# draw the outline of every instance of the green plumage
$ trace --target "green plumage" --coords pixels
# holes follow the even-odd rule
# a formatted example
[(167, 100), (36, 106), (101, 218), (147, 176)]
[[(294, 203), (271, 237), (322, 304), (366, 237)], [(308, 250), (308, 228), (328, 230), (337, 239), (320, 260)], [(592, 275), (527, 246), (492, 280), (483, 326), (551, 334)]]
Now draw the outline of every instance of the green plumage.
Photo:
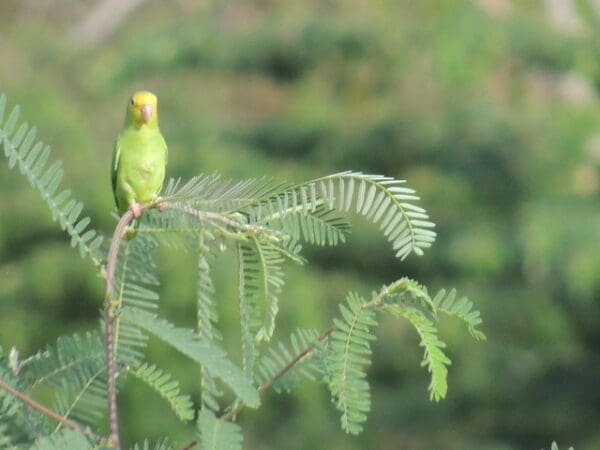
[(129, 101), (126, 114), (125, 126), (116, 140), (112, 165), (112, 184), (116, 205), (120, 215), (124, 214), (131, 207), (136, 218), (139, 214), (139, 205), (148, 204), (155, 200), (163, 185), (167, 160), (167, 146), (158, 126), (157, 99), (151, 92), (142, 91), (134, 94)]

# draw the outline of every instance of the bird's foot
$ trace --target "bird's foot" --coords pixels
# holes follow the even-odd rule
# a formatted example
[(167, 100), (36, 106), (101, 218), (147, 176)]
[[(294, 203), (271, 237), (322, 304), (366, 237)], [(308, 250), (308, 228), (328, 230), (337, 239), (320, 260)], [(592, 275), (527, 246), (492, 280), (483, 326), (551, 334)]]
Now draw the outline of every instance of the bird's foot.
[(134, 201), (131, 201), (129, 206), (131, 211), (132, 211), (134, 218), (138, 218), (141, 216), (142, 212), (142, 208), (140, 204), (133, 200)]
[(165, 210), (166, 209), (166, 205), (163, 198), (159, 196), (154, 196), (152, 202), (152, 207), (156, 208), (157, 209), (161, 212)]

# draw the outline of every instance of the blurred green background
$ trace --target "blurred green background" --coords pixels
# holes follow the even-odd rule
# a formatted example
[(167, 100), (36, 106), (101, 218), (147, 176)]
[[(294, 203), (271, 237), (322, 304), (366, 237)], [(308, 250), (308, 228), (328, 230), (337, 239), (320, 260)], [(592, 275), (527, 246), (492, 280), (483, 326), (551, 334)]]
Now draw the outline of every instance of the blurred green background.
[[(262, 409), (242, 414), (246, 449), (461, 449), (546, 449), (553, 439), (581, 450), (600, 449), (600, 101), (600, 2), (595, 0), (359, 1), (314, 0), (299, 2), (276, 1), (2, 0), (0, 7), (0, 89), (23, 107), (24, 115), (65, 164), (66, 182), (83, 202), (96, 227), (108, 235), (115, 224), (109, 170), (113, 141), (121, 126), (128, 95), (141, 87), (158, 93), (162, 130), (170, 147), (169, 176), (182, 177), (215, 172), (237, 179), (268, 174), (282, 180), (302, 181), (349, 168), (407, 179), (438, 226), (439, 240), (425, 256), (400, 263), (375, 228), (356, 220), (351, 243), (334, 249), (306, 248), (309, 267), (290, 267), (281, 305), (278, 336), (285, 336), (293, 326), (325, 328), (339, 303), (350, 289), (365, 293), (406, 274), (435, 289), (455, 286), (482, 310), (488, 342), (475, 344), (457, 324), (447, 323), (441, 328), (452, 359), (447, 400), (435, 405), (427, 399), (427, 380), (416, 335), (408, 325), (395, 320), (383, 321), (370, 370), (374, 407), (364, 433), (356, 439), (343, 434), (325, 388), (307, 382), (293, 396), (268, 394)], [(0, 345), (29, 354), (60, 335), (97, 327), (103, 284), (88, 261), (82, 262), (27, 181), (3, 163), (0, 167)], [(168, 435), (182, 445), (191, 439), (193, 426), (181, 426), (156, 395), (132, 381), (120, 399), (125, 442)], [(194, 261), (190, 256), (161, 252), (162, 312), (181, 325), (194, 325)], [(219, 259), (216, 278), (226, 337), (234, 354), (237, 350), (235, 275), (227, 251)], [(195, 368), (157, 344), (151, 357), (170, 369), (197, 401), (199, 377)]]

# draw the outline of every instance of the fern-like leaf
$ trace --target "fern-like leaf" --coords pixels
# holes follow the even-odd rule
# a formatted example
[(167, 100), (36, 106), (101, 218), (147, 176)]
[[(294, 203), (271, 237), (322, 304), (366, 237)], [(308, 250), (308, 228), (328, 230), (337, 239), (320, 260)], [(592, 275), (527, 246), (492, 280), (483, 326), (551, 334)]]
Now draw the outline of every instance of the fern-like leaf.
[(291, 212), (313, 213), (321, 206), (328, 210), (336, 209), (345, 213), (351, 209), (380, 226), (384, 234), (392, 244), (398, 258), (403, 259), (413, 252), (419, 255), (435, 241), (436, 233), (431, 230), (434, 226), (424, 209), (415, 205), (414, 202), (419, 199), (413, 190), (404, 186), (404, 181), (380, 175), (370, 175), (349, 171), (331, 175), (295, 186), (283, 192), (279, 192), (264, 200), (260, 200), (240, 210), (250, 217), (251, 222), (259, 223), (271, 217), (282, 217)]
[(432, 400), (438, 401), (446, 397), (447, 390), (447, 375), (448, 371), (447, 366), (451, 364), (450, 360), (445, 354), (443, 350), (447, 345), (439, 339), (437, 329), (432, 321), (426, 317), (424, 313), (420, 310), (412, 307), (402, 307), (400, 310), (401, 315), (407, 319), (415, 328), (420, 337), (420, 346), (424, 348), (424, 358), (422, 362), (422, 366), (427, 366), (431, 379), (428, 389)]
[(197, 425), (197, 433), (200, 450), (242, 450), (242, 436), (240, 426), (237, 424), (220, 420), (209, 410), (203, 408), (200, 412)]
[(482, 322), (480, 312), (473, 307), (473, 303), (464, 296), (457, 300), (456, 292), (453, 288), (446, 296), (446, 291), (442, 288), (432, 301), (437, 310), (456, 317), (463, 321), (466, 325), (471, 335), (478, 340), (485, 340), (485, 334), (477, 328)]
[(429, 387), (430, 397), (436, 401), (444, 398), (447, 392), (447, 367), (451, 362), (443, 350), (446, 346), (444, 342), (439, 339), (436, 325), (439, 312), (455, 316), (465, 322), (472, 336), (478, 339), (485, 339), (485, 335), (477, 328), (481, 323), (480, 312), (473, 309), (473, 304), (464, 297), (455, 302), (456, 293), (453, 289), (447, 296), (445, 290), (441, 290), (434, 299), (430, 298), (426, 288), (415, 281), (407, 278), (402, 278), (384, 289), (387, 294), (384, 304), (385, 310), (395, 315), (407, 318), (416, 329), (421, 339), (420, 344), (424, 349), (424, 359), (422, 365), (426, 366), (431, 375), (431, 381)]
[(145, 362), (129, 371), (131, 375), (140, 380), (153, 389), (168, 402), (174, 412), (182, 421), (186, 422), (194, 418), (194, 410), (192, 402), (189, 396), (180, 393), (179, 384), (177, 381), (173, 380), (170, 374), (166, 373), (154, 365), (150, 365)]
[[(253, 239), (256, 259), (252, 262), (259, 267), (260, 290), (262, 298), (266, 301), (263, 323), (257, 333), (256, 338), (258, 341), (262, 340), (267, 341), (272, 337), (275, 326), (275, 321), (278, 311), (278, 297), (284, 284), (281, 266), (284, 260), (277, 250), (268, 244), (262, 243), (256, 239)], [(252, 265), (248, 270), (252, 273)]]
[(335, 319), (334, 323), (337, 328), (332, 334), (329, 343), (329, 353), (327, 362), (331, 373), (328, 385), (337, 407), (342, 414), (341, 419), (342, 428), (348, 433), (357, 434), (363, 430), (362, 424), (366, 421), (366, 415), (370, 409), (370, 396), (369, 385), (366, 379), (365, 366), (369, 364), (371, 352), (370, 343), (375, 337), (370, 329), (377, 325), (374, 311), (364, 307), (366, 302), (360, 297), (351, 293), (347, 299), (347, 305), (341, 304), (340, 311), (343, 319)]
[[(214, 296), (215, 290), (213, 281), (210, 272), (210, 268), (209, 259), (211, 255), (210, 249), (206, 241), (212, 238), (204, 232), (199, 232), (197, 246), (198, 244), (197, 314), (197, 332), (200, 339), (209, 342), (216, 340), (221, 340), (221, 336), (216, 327), (218, 320), (218, 315)], [(203, 366), (201, 369), (201, 397), (203, 405), (215, 411), (219, 408), (218, 399), (222, 394), (218, 387), (214, 378), (208, 369)]]
[(83, 207), (82, 203), (72, 198), (70, 190), (63, 190), (59, 192), (59, 187), (63, 177), (63, 172), (60, 161), (56, 161), (48, 166), (51, 151), (49, 147), (36, 140), (36, 129), (23, 122), (17, 129), (17, 125), (20, 112), (19, 106), (14, 107), (5, 121), (3, 121), (6, 104), (6, 97), (3, 93), (0, 97), (0, 144), (2, 144), (9, 168), (13, 168), (18, 165), (20, 171), (39, 192), (50, 208), (53, 219), (58, 221), (62, 229), (66, 231), (71, 238), (71, 247), (78, 247), (81, 257), (89, 256), (97, 266), (101, 265), (104, 257), (104, 253), (101, 248), (103, 237), (95, 230), (89, 227), (91, 221), (89, 217), (81, 217)]
[(258, 311), (258, 297), (259, 287), (258, 276), (259, 274), (258, 269), (250, 269), (255, 260), (253, 247), (240, 243), (237, 250), (238, 258), (238, 288), (240, 315), (241, 343), (242, 343), (242, 360), (244, 373), (249, 379), (253, 378), (256, 350), (254, 339), (255, 330), (260, 326), (260, 317)]
[(226, 353), (214, 344), (199, 340), (197, 335), (191, 330), (177, 327), (151, 313), (140, 309), (129, 307), (124, 307), (121, 314), (123, 319), (143, 329), (170, 345), (194, 361), (208, 368), (214, 376), (218, 377), (229, 386), (244, 403), (251, 407), (257, 407), (260, 403), (257, 391), (240, 370), (227, 357)]

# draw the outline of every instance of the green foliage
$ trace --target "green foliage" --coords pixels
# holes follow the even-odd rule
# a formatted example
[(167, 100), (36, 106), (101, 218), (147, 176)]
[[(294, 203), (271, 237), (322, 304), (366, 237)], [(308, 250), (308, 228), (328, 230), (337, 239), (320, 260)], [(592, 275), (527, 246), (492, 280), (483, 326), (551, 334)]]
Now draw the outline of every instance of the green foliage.
[(456, 292), (453, 288), (446, 296), (446, 292), (443, 288), (431, 301), (437, 310), (456, 317), (465, 322), (471, 335), (478, 340), (485, 340), (485, 335), (479, 330), (477, 328), (482, 322), (479, 311), (473, 309), (473, 304), (465, 297), (456, 300)]
[[(162, 128), (170, 147), (169, 173), (187, 179), (200, 171), (241, 179), (269, 174), (295, 182), (349, 168), (409, 179), (435, 220), (440, 240), (426, 258), (395, 262), (386, 241), (378, 236), (377, 229), (359, 220), (345, 247), (303, 250), (312, 263), (301, 269), (284, 265), (285, 281), (273, 342), (286, 338), (295, 326), (325, 328), (332, 310), (350, 289), (368, 298), (370, 288), (409, 274), (430, 287), (432, 298), (440, 287), (453, 287), (474, 300), (486, 319), (487, 344), (480, 346), (461, 334), (461, 321), (436, 322), (452, 360), (449, 399), (434, 406), (424, 403), (424, 372), (418, 365), (417, 333), (407, 325), (381, 319), (370, 378), (374, 404), (365, 433), (355, 439), (342, 436), (323, 411), (331, 404), (316, 386), (300, 386), (287, 401), (271, 401), (258, 412), (239, 417), (249, 446), (306, 450), (316, 448), (385, 448), (392, 447), (508, 449), (540, 448), (547, 432), (566, 441), (575, 436), (581, 450), (598, 449), (600, 412), (590, 393), (596, 392), (600, 320), (600, 249), (598, 160), (600, 49), (595, 0), (533, 1), (263, 2), (154, 2), (119, 24), (102, 44), (81, 49), (69, 30), (84, 20), (94, 1), (73, 9), (71, 1), (37, 2), (0, 1), (1, 45), (0, 82), (64, 163), (65, 183), (84, 204), (92, 226), (107, 236), (114, 222), (106, 213), (113, 207), (107, 176), (112, 139), (122, 121), (122, 103), (132, 87), (148, 87), (159, 94)], [(0, 165), (0, 336), (7, 351), (15, 344), (25, 356), (65, 335), (94, 326), (101, 283), (90, 263), (77, 264), (36, 192), (18, 173)], [(193, 245), (186, 255), (162, 249), (155, 255), (160, 267), (160, 314), (179, 325), (193, 327)], [(119, 402), (130, 409), (133, 402), (163, 409), (164, 415), (121, 414), (125, 442), (135, 442), (166, 427), (178, 442), (192, 432), (176, 420), (161, 398), (135, 384), (119, 393)], [(216, 235), (210, 265), (225, 347), (239, 355), (238, 306), (228, 277), (234, 263)], [(147, 359), (174, 374), (196, 399), (197, 372), (181, 362), (178, 353), (153, 344), (143, 349)], [(161, 247), (170, 240), (182, 250), (181, 233), (158, 232)], [(255, 374), (260, 360), (273, 345), (259, 343)], [(41, 392), (37, 398), (50, 405), (54, 394)], [(152, 218), (163, 219), (168, 213), (155, 211)]]
[(47, 203), (52, 214), (53, 220), (58, 220), (60, 225), (71, 237), (71, 247), (78, 247), (82, 257), (89, 255), (96, 265), (100, 265), (102, 260), (101, 246), (103, 239), (94, 229), (89, 228), (91, 219), (87, 217), (79, 218), (84, 207), (82, 203), (71, 198), (71, 190), (58, 191), (63, 175), (60, 161), (56, 161), (47, 167), (51, 152), (49, 147), (36, 139), (36, 128), (24, 122), (17, 128), (20, 111), (19, 106), (15, 106), (4, 121), (6, 105), (6, 94), (1, 94), (0, 99), (0, 139), (10, 169), (18, 165), (20, 171), (39, 192), (41, 196)]
[(352, 434), (359, 434), (362, 430), (362, 424), (367, 418), (366, 414), (370, 409), (370, 394), (364, 366), (370, 363), (371, 350), (369, 341), (376, 339), (371, 330), (378, 325), (375, 319), (375, 312), (367, 307), (365, 300), (354, 294), (350, 294), (347, 299), (347, 306), (341, 303), (340, 308), (343, 320), (335, 319), (334, 323), (337, 329), (332, 333), (330, 345), (331, 349), (328, 361), (329, 370), (332, 375), (328, 383), (337, 408), (342, 412), (341, 421), (343, 429)]
[[(429, 219), (426, 211), (412, 203), (419, 199), (413, 190), (403, 185), (405, 181), (379, 175), (370, 175), (349, 171), (335, 174), (298, 185), (239, 209), (248, 213), (251, 221), (282, 226), (283, 230), (291, 234), (289, 222), (280, 220), (288, 214), (301, 212), (305, 214), (316, 213), (321, 205), (328, 211), (336, 209), (347, 214), (353, 208), (357, 214), (362, 215), (379, 226), (392, 245), (397, 257), (404, 259), (412, 252), (419, 255), (435, 241), (436, 233), (430, 230), (434, 225)], [(324, 244), (334, 245), (338, 242), (331, 231), (326, 238), (322, 235), (322, 230), (316, 230), (321, 239), (311, 238), (315, 231), (304, 233), (303, 237)], [(336, 221), (333, 225), (342, 233), (347, 229), (345, 223)], [(317, 215), (322, 214), (322, 209)]]
[(226, 353), (215, 345), (204, 341), (200, 341), (192, 330), (176, 327), (165, 320), (143, 310), (126, 306), (122, 312), (122, 319), (138, 326), (162, 340), (193, 360), (207, 367), (213, 375), (220, 378), (231, 387), (241, 400), (250, 406), (256, 407), (260, 403), (255, 389), (236, 366), (228, 359)]
[(33, 450), (62, 450), (66, 449), (91, 450), (101, 449), (101, 447), (94, 445), (83, 435), (77, 431), (69, 429), (65, 429), (46, 437), (36, 439), (31, 448)]
[[(9, 449), (23, 442), (29, 442), (45, 431), (46, 427), (43, 418), (37, 411), (33, 412), (29, 411), (22, 402), (3, 389), (0, 389), (0, 436), (0, 449)], [(10, 367), (15, 365), (9, 361), (9, 358), (0, 347), (0, 381), (1, 381), (22, 392), (26, 390), (25, 383)]]
[(400, 314), (408, 320), (416, 329), (420, 337), (420, 344), (424, 349), (424, 358), (421, 365), (426, 366), (431, 375), (431, 381), (429, 385), (429, 390), (431, 399), (438, 401), (446, 396), (447, 390), (447, 367), (451, 362), (449, 358), (444, 354), (443, 349), (447, 346), (438, 337), (436, 328), (433, 322), (427, 318), (423, 312), (410, 307), (401, 307)]
[(210, 410), (202, 409), (199, 414), (197, 426), (198, 439), (201, 450), (242, 450), (242, 438), (241, 429), (238, 424), (225, 421), (218, 419)]
[[(258, 408), (262, 391), (272, 387), (279, 392), (291, 390), (304, 378), (325, 382), (340, 413), (342, 429), (353, 435), (361, 432), (371, 406), (370, 389), (366, 369), (371, 362), (371, 343), (375, 338), (378, 312), (389, 312), (407, 319), (417, 330), (425, 353), (423, 363), (431, 374), (430, 395), (436, 401), (446, 396), (448, 359), (437, 331), (438, 311), (460, 318), (475, 338), (482, 339), (479, 313), (467, 299), (455, 300), (454, 290), (447, 296), (443, 290), (432, 300), (424, 287), (406, 277), (384, 287), (369, 300), (351, 292), (340, 308), (340, 316), (324, 334), (299, 328), (291, 335), (289, 344), (268, 344), (275, 332), (286, 261), (302, 264), (301, 243), (332, 246), (345, 242), (350, 226), (339, 214), (363, 216), (379, 227), (401, 260), (413, 253), (419, 255), (434, 242), (436, 234), (425, 210), (413, 203), (419, 199), (414, 191), (395, 178), (347, 171), (290, 186), (263, 178), (239, 182), (223, 181), (217, 176), (198, 176), (185, 183), (168, 180), (160, 209), (147, 211), (122, 243), (115, 264), (112, 292), (108, 292), (109, 316), (115, 331), (117, 386), (121, 387), (128, 374), (146, 384), (168, 403), (181, 422), (192, 420), (196, 412), (189, 395), (183, 394), (176, 380), (145, 357), (150, 335), (175, 349), (199, 367), (202, 404), (198, 412), (197, 430), (200, 449), (242, 449), (241, 426), (230, 421), (246, 406)], [(48, 388), (55, 396), (54, 410), (60, 415), (95, 427), (105, 414), (107, 383), (105, 345), (102, 333), (90, 333), (59, 338), (56, 344), (20, 362), (16, 356), (12, 364), (18, 376), (13, 376), (5, 369), (7, 381), (29, 395)], [(163, 244), (180, 251), (194, 252), (197, 263), (197, 311), (196, 330), (176, 325), (157, 314), (160, 286), (155, 254)], [(230, 246), (237, 250), (237, 259), (242, 365), (241, 370), (222, 347), (216, 303), (217, 295), (210, 268), (216, 254)], [(37, 437), (38, 448), (55, 448), (61, 445), (89, 448), (88, 436), (76, 436), (64, 430), (65, 422), (48, 429), (45, 418), (39, 420), (42, 430), (35, 431), (36, 422), (25, 426), (25, 443)], [(83, 207), (77, 203), (75, 215), (66, 214), (67, 231), (95, 264), (104, 259), (98, 237), (87, 248), (85, 239), (79, 235), (89, 223), (89, 218), (73, 226)], [(23, 172), (46, 198), (52, 198), (63, 172), (34, 170), (25, 163)], [(24, 406), (3, 392), (8, 423), (14, 423)], [(17, 148), (25, 131), (8, 140), (17, 117), (10, 115), (4, 134), (5, 147)], [(232, 391), (234, 399), (220, 418), (215, 413), (222, 409), (221, 384)], [(59, 202), (53, 201), (50, 208), (60, 213)], [(18, 157), (7, 151), (10, 166)], [(169, 444), (161, 441), (156, 448), (167, 448)], [(63, 202), (70, 194), (59, 194)], [(13, 437), (1, 437), (8, 444)], [(2, 433), (8, 429), (0, 422)], [(29, 386), (18, 385), (25, 379)]]
[(167, 401), (177, 416), (183, 421), (188, 421), (194, 419), (194, 411), (192, 402), (189, 396), (180, 394), (179, 382), (173, 380), (171, 375), (154, 366), (147, 363), (142, 363), (137, 367), (132, 369), (129, 373), (145, 383), (153, 389)]
[[(197, 282), (197, 331), (199, 339), (211, 342), (214, 340), (221, 340), (222, 336), (216, 326), (218, 319), (218, 313), (216, 308), (215, 289), (213, 281), (211, 277), (209, 259), (211, 256), (210, 247), (206, 244), (206, 240), (210, 238), (206, 233), (201, 232), (198, 236), (198, 259)], [(213, 410), (219, 409), (218, 398), (223, 394), (218, 388), (215, 380), (211, 373), (204, 365), (201, 369), (201, 399), (204, 406)]]

